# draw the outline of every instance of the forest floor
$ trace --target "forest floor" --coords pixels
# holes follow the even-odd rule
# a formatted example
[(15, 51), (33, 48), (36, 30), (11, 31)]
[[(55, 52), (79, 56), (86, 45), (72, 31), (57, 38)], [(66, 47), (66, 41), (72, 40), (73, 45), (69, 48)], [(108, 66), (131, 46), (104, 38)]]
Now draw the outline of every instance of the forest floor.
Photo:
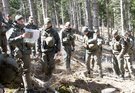
[[(65, 63), (66, 62), (62, 61), (63, 58), (61, 57), (61, 61), (56, 62), (56, 67), (51, 79), (48, 81), (44, 83), (43, 82), (43, 86), (49, 86), (52, 89), (57, 93), (112, 93), (107, 91), (116, 91), (114, 93), (135, 93), (135, 80), (127, 78), (127, 77), (123, 80), (122, 78), (117, 77), (114, 73), (112, 69), (113, 66), (112, 66), (110, 54), (103, 53), (104, 56), (102, 60), (103, 72), (104, 76), (101, 79), (98, 75), (98, 71), (96, 65), (95, 66), (94, 72), (93, 74), (93, 78), (86, 77), (84, 73), (86, 72), (86, 67), (84, 61), (84, 51), (81, 40), (76, 40), (76, 45), (74, 53), (72, 55), (71, 66), (72, 72), (70, 73), (67, 72), (65, 68)], [(43, 79), (42, 80), (43, 76), (41, 69), (41, 64), (38, 62), (33, 61), (32, 63), (32, 67), (34, 74), (35, 72), (35, 77), (39, 78), (41, 81), (41, 83), (42, 83)], [(6, 89), (7, 92), (5, 93), (13, 93), (14, 90), (8, 89)], [(54, 93), (54, 92), (36, 92), (39, 93)], [(41, 84), (40, 85), (42, 86), (42, 84)], [(127, 76), (127, 74), (125, 75)], [(64, 52), (63, 53), (64, 55)]]

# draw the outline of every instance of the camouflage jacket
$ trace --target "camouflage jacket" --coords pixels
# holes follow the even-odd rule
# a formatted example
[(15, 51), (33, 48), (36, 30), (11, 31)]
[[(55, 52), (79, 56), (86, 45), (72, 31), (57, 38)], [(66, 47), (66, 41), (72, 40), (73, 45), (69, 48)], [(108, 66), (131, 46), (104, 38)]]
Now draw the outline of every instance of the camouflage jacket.
[(7, 24), (3, 18), (4, 17), (0, 17), (0, 37), (2, 37), (6, 32), (5, 27)]
[(8, 30), (13, 27), (14, 23), (13, 25), (13, 20), (8, 20), (7, 22), (6, 29)]
[(125, 51), (126, 55), (132, 55), (133, 53), (133, 49), (134, 43), (133, 38), (129, 37), (130, 38), (124, 39), (124, 40), (126, 47)]
[(119, 39), (117, 39), (113, 38), (112, 40), (112, 44), (111, 45), (113, 54), (116, 54), (120, 56), (118, 57), (123, 57), (126, 52), (126, 50), (127, 46), (125, 41), (123, 37), (119, 37)]
[[(59, 50), (60, 51), (61, 48), (59, 35), (58, 32), (51, 27), (52, 28), (50, 28), (46, 30), (42, 30), (41, 33), (40, 43), (37, 44), (37, 50), (38, 52), (42, 52), (42, 53), (55, 51), (56, 54)], [(46, 39), (48, 36), (52, 36), (54, 39), (54, 45), (51, 47), (48, 46), (46, 42)], [(41, 48), (41, 49), (40, 50), (40, 48)]]
[(20, 50), (23, 54), (30, 54), (31, 52), (31, 48), (30, 44), (24, 42), (23, 38), (19, 36), (26, 32), (24, 31), (23, 27), (20, 27), (17, 23), (14, 27), (12, 32), (9, 37), (8, 41), (10, 46), (14, 47), (16, 50), (16, 48)]
[(75, 42), (73, 41), (75, 41), (75, 37), (72, 29), (62, 29), (61, 37), (62, 45), (65, 46), (73, 46), (74, 47), (75, 46)]
[(25, 27), (29, 29), (38, 29), (38, 25), (37, 27), (36, 25), (31, 23), (27, 23)]
[[(88, 46), (84, 48), (88, 49), (86, 50), (94, 51), (97, 49), (98, 45), (97, 44), (97, 40), (98, 38), (96, 33), (91, 32), (86, 36), (85, 34), (84, 39), (84, 44)], [(89, 46), (90, 44), (91, 48)], [(92, 46), (91, 47), (91, 45), (92, 45)], [(93, 49), (94, 49), (95, 50), (93, 50)]]

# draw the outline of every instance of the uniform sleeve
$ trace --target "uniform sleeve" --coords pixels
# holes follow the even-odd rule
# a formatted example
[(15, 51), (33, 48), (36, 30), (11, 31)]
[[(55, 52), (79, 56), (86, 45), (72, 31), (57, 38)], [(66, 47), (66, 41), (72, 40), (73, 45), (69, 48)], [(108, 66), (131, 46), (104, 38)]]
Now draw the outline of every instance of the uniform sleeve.
[(60, 38), (58, 32), (56, 30), (55, 34), (56, 46), (56, 50), (57, 52), (60, 51), (61, 47)]
[(130, 37), (131, 48), (135, 47), (134, 46), (134, 38), (132, 37)]
[(125, 52), (126, 46), (124, 39), (121, 39), (120, 44), (121, 42), (121, 50), (119, 54), (119, 57), (122, 57), (123, 56)]
[(73, 40), (72, 41), (72, 46), (75, 47), (75, 34), (73, 33), (73, 29), (71, 33), (73, 35), (71, 35)]
[(21, 42), (23, 42), (23, 39), (21, 35), (17, 36), (16, 37), (16, 33), (17, 32), (13, 31), (8, 40), (8, 42), (13, 44)]

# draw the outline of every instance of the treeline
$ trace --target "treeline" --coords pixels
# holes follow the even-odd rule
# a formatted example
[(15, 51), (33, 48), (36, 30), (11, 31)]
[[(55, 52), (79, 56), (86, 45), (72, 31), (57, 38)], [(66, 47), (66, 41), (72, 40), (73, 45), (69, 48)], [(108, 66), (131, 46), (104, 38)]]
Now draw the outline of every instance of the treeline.
[(60, 27), (60, 25), (66, 23), (64, 22), (70, 21), (73, 27), (79, 30), (82, 26), (86, 25), (91, 29), (95, 28), (98, 29), (100, 28), (98, 27), (105, 27), (109, 28), (106, 30), (110, 33), (112, 30), (113, 29), (117, 29), (123, 32), (123, 31), (128, 30), (132, 30), (134, 29), (135, 21), (135, 0), (0, 0), (1, 7), (0, 8), (4, 15), (8, 13), (12, 14), (14, 18), (14, 16), (18, 13), (21, 13), (25, 18), (26, 22), (29, 15), (32, 15), (36, 21), (36, 22), (38, 25), (42, 25), (44, 23), (44, 19), (45, 17), (49, 17), (52, 18), (53, 22), (54, 22), (55, 26)]

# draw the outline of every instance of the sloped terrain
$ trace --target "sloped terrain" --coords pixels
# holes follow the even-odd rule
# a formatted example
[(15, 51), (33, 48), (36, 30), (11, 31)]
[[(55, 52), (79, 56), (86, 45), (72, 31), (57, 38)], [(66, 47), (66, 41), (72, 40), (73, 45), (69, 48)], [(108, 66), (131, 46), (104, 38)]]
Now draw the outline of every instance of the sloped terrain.
[[(76, 47), (74, 52), (72, 55), (71, 65), (72, 71), (71, 73), (68, 73), (65, 68), (65, 63), (62, 56), (58, 57), (62, 60), (57, 60), (55, 70), (52, 76), (49, 81), (45, 82), (44, 83), (44, 78), (42, 72), (42, 67), (40, 61), (32, 61), (32, 73), (33, 81), (37, 83), (35, 84), (34, 82), (35, 89), (35, 93), (112, 93), (111, 91), (115, 91), (113, 93), (135, 93), (135, 81), (133, 78), (132, 80), (127, 77), (125, 80), (116, 76), (113, 71), (112, 66), (113, 68), (111, 61), (111, 55), (107, 52), (103, 51), (103, 55), (102, 62), (104, 77), (102, 78), (101, 79), (98, 75), (98, 71), (95, 64), (93, 78), (86, 77), (84, 73), (86, 72), (86, 68), (84, 60), (84, 49), (83, 49), (81, 40), (77, 40), (76, 43)], [(8, 92), (5, 93), (13, 93), (14, 90), (6, 89)], [(106, 47), (109, 51), (109, 47), (107, 46), (103, 46)], [(62, 53), (64, 56), (64, 51)], [(21, 92), (16, 92), (19, 93), (23, 93)]]

